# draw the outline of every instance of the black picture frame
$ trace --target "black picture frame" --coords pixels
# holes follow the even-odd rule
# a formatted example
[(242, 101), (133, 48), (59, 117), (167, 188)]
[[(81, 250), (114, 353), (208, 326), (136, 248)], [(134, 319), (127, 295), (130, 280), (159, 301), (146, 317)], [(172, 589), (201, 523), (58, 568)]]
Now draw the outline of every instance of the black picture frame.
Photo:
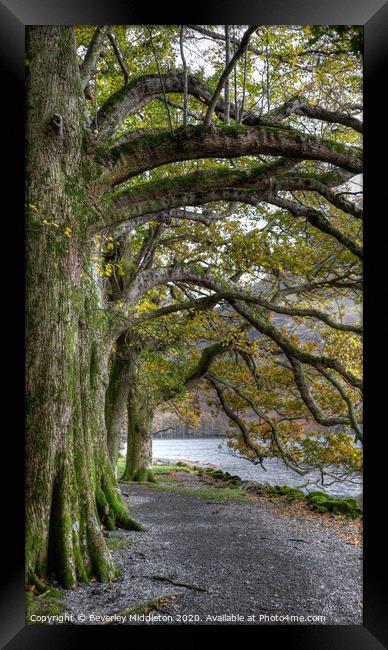
[[(24, 236), (24, 164), (23, 132), (24, 116), (24, 38), (25, 24), (174, 24), (178, 22), (208, 24), (348, 24), (364, 25), (365, 43), (364, 91), (366, 134), (365, 140), (366, 258), (365, 265), (366, 287), (364, 306), (365, 335), (366, 430), (364, 506), (365, 515), (364, 588), (364, 626), (260, 626), (256, 641), (263, 644), (263, 634), (273, 642), (281, 643), (281, 636), (288, 648), (371, 650), (388, 647), (388, 581), (386, 573), (386, 535), (383, 531), (385, 496), (384, 478), (387, 455), (382, 448), (384, 437), (385, 374), (378, 374), (387, 364), (387, 319), (383, 316), (387, 238), (383, 235), (386, 167), (378, 152), (388, 152), (382, 94), (387, 81), (388, 45), (388, 3), (383, 0), (292, 0), (240, 0), (235, 3), (210, 0), (183, 8), (162, 4), (152, 9), (145, 3), (116, 0), (56, 0), (6, 0), (0, 3), (0, 58), (2, 93), (1, 108), (7, 110), (3, 121), (3, 201), (3, 226), (9, 228), (4, 240), (5, 271), (2, 275), (3, 308), (0, 320), (3, 337), (3, 373), (7, 378), (3, 399), (3, 413), (12, 412), (12, 426), (3, 426), (3, 434), (7, 449), (3, 457), (13, 459), (10, 463), (11, 472), (3, 488), (0, 509), (5, 548), (2, 552), (0, 611), (0, 647), (14, 650), (74, 647), (77, 637), (87, 641), (96, 629), (91, 626), (52, 626), (24, 625), (24, 560), (23, 527), (24, 515), (23, 444), (24, 358), (23, 354)], [(112, 641), (112, 626), (107, 633), (100, 625), (97, 630), (101, 642)], [(152, 628), (160, 634), (162, 629), (171, 635), (172, 626)], [(153, 629), (142, 626), (143, 641)], [(190, 637), (194, 639), (200, 626), (195, 629), (190, 625)], [(6, 197), (11, 197), (10, 208), (4, 209)], [(185, 626), (173, 630), (187, 635)], [(10, 140), (9, 146), (4, 144), (6, 134)], [(9, 361), (4, 361), (7, 350), (10, 354)], [(238, 627), (239, 640), (243, 628)]]

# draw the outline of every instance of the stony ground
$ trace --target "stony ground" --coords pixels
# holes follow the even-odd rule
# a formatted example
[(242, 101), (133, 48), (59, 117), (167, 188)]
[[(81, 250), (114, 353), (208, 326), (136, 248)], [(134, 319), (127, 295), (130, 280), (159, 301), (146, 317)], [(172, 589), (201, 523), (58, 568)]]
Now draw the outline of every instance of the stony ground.
[[(76, 618), (81, 614), (80, 624), (225, 624), (362, 624), (362, 552), (360, 548), (359, 523), (336, 520), (308, 511), (299, 504), (290, 505), (282, 499), (248, 496), (239, 500), (209, 498), (195, 495), (195, 490), (203, 487), (203, 480), (194, 475), (181, 473), (172, 477), (166, 476), (158, 485), (136, 484), (121, 484), (132, 515), (146, 527), (144, 532), (119, 531), (108, 534), (113, 556), (121, 569), (121, 576), (109, 584), (91, 583), (65, 593), (64, 609)], [(125, 614), (127, 619), (117, 620), (117, 614)], [(324, 620), (308, 617), (325, 616)]]

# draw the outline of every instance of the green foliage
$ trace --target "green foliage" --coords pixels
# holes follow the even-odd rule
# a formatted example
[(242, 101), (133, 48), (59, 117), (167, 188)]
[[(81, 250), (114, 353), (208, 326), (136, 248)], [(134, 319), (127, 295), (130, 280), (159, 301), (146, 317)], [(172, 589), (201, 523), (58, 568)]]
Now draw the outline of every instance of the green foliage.
[[(343, 278), (345, 283), (361, 276), (361, 264), (345, 246), (304, 218), (262, 201), (255, 207), (244, 203), (215, 201), (196, 212), (209, 209), (220, 217), (211, 223), (175, 219), (161, 228), (157, 220), (127, 230), (128, 257), (119, 261), (108, 258), (110, 246), (116, 249), (116, 241), (98, 239), (95, 270), (118, 314), (130, 320), (132, 333), (143, 341), (137, 378), (139, 391), (153, 408), (174, 412), (181, 422), (195, 426), (199, 423), (200, 407), (195, 391), (215, 393), (200, 375), (214, 348), (222, 348), (222, 352), (211, 364), (211, 372), (225, 381), (223, 397), (247, 429), (244, 435), (236, 419), (231, 422), (227, 444), (250, 460), (284, 458), (313, 469), (331, 467), (352, 477), (362, 471), (362, 453), (348, 425), (334, 434), (327, 428), (315, 427), (314, 416), (300, 395), (280, 348), (270, 337), (252, 331), (227, 303), (205, 310), (195, 308), (147, 320), (148, 316), (163, 306), (199, 297), (192, 284), (172, 283), (147, 290), (136, 304), (125, 305), (111, 290), (115, 278), (130, 285), (143, 270), (142, 256), (157, 236), (148, 270), (165, 266), (189, 270), (203, 280), (208, 273), (226, 288), (231, 277), (239, 277), (237, 286), (279, 299), (280, 287), (322, 282), (322, 288), (280, 298), (280, 303), (324, 311), (338, 321), (347, 316), (337, 306), (344, 300), (360, 301), (360, 292), (332, 285), (333, 278)], [(361, 26), (260, 26), (249, 42), (251, 46), (230, 79), (233, 106), (241, 106), (245, 79), (245, 111), (264, 115), (294, 97), (329, 110), (357, 114), (351, 107), (362, 102), (361, 71), (362, 31)], [(151, 213), (157, 213), (160, 195), (174, 197), (190, 193), (196, 200), (212, 182), (215, 187), (241, 188), (253, 195), (268, 173), (268, 165), (280, 160), (276, 157), (250, 155), (237, 158), (175, 161), (137, 175), (104, 196), (106, 214), (119, 198), (137, 207), (149, 200)], [(116, 102), (149, 75), (158, 75), (155, 54), (162, 74), (181, 68), (179, 49), (179, 26), (153, 26), (151, 40), (146, 26), (115, 26), (115, 34), (128, 66), (129, 80), (124, 87), (122, 71), (111, 47), (105, 48), (94, 77), (95, 106)], [(168, 106), (173, 132), (169, 128), (166, 106), (160, 101), (150, 101), (126, 119), (116, 137), (127, 134), (131, 137), (114, 148), (115, 136), (98, 146), (97, 160), (120, 164), (121, 156), (151, 156), (155, 149), (184, 146), (187, 132), (199, 140), (205, 137), (202, 122), (207, 106), (190, 95), (189, 108), (197, 117), (189, 116), (189, 131), (182, 129), (182, 112), (179, 106)], [(361, 377), (361, 346), (358, 334), (337, 330), (317, 319), (296, 316), (277, 326), (277, 313), (254, 307), (258, 322), (269, 324), (308, 358), (332, 357), (356, 377)], [(358, 152), (362, 135), (340, 123), (311, 119), (297, 112), (285, 117), (280, 124), (254, 126), (270, 140), (277, 133), (291, 134), (304, 144), (314, 135), (338, 153)], [(325, 380), (317, 369), (307, 363), (304, 367), (311, 396), (322, 414), (344, 420), (348, 415), (347, 403), (351, 402), (357, 419), (361, 419), (361, 395), (337, 373)], [(332, 226), (361, 245), (360, 222), (306, 185), (306, 189), (280, 194), (320, 213)], [(224, 42), (201, 41), (199, 57), (189, 53), (194, 34), (186, 31), (189, 72), (201, 80), (209, 93), (213, 92), (224, 66)], [(317, 183), (344, 197), (344, 187), (338, 184), (342, 170), (315, 161), (299, 159), (297, 166), (278, 173), (279, 183), (293, 176)], [(236, 138), (252, 129), (233, 120), (226, 126), (222, 113), (213, 116), (214, 132)], [(81, 51), (90, 37), (90, 27), (78, 27), (77, 34)], [(255, 380), (241, 355), (250, 355), (256, 370)], [(183, 102), (182, 93), (170, 93), (168, 99), (179, 105)], [(276, 439), (267, 415), (275, 412)], [(134, 480), (150, 480), (144, 468)], [(244, 26), (234, 26), (236, 37), (242, 36)], [(118, 476), (124, 472), (124, 462), (119, 459)], [(267, 190), (276, 187), (276, 180), (268, 182)], [(263, 415), (252, 418), (252, 407)], [(217, 480), (236, 481), (218, 474)], [(85, 169), (85, 177), (93, 177), (92, 170)], [(204, 348), (210, 353), (201, 360)], [(138, 134), (138, 129), (153, 129)]]
[(312, 36), (307, 42), (307, 46), (316, 46), (319, 44), (329, 44), (339, 48), (342, 48), (357, 56), (362, 56), (363, 48), (363, 27), (359, 25), (347, 26), (343, 25), (335, 26), (321, 26), (315, 25), (309, 27)]

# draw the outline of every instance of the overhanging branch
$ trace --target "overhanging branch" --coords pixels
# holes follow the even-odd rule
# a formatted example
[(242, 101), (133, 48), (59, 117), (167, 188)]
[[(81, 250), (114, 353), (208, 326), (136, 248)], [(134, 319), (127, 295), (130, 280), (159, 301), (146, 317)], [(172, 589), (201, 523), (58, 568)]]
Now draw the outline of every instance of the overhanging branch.
[(211, 158), (236, 158), (249, 155), (260, 155), (279, 156), (301, 160), (315, 160), (328, 163), (356, 174), (362, 173), (363, 167), (361, 150), (356, 147), (338, 147), (337, 143), (314, 136), (305, 134), (289, 127), (273, 126), (250, 127), (246, 126), (232, 126), (214, 127), (210, 131), (200, 126), (191, 125), (184, 128), (177, 129), (173, 135), (167, 130), (154, 134), (140, 135), (136, 137), (131, 134), (129, 142), (121, 139), (120, 143), (107, 150), (103, 149), (98, 154), (99, 161), (107, 170), (104, 181), (107, 187), (117, 185), (130, 178), (157, 167), (173, 162)]

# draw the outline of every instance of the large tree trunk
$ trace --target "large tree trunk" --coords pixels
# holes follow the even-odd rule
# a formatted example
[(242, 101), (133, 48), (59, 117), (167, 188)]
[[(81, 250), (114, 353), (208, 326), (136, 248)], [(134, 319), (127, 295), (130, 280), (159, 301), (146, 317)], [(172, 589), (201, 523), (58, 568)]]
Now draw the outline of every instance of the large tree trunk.
[(152, 471), (152, 429), (153, 411), (149, 407), (144, 400), (141, 400), (135, 387), (130, 386), (127, 409), (128, 417), (128, 430), (127, 443), (126, 466), (122, 479), (128, 481), (154, 481), (154, 477)]
[(29, 62), (27, 128), (27, 209), (26, 385), (27, 402), (26, 463), (26, 579), (41, 587), (41, 581), (54, 577), (68, 588), (93, 575), (104, 581), (114, 578), (116, 571), (103, 537), (101, 525), (135, 527), (121, 499), (107, 453), (103, 400), (107, 350), (101, 348), (101, 338), (96, 331), (97, 322), (91, 323), (87, 306), (91, 287), (84, 286), (82, 253), (88, 248), (84, 230), (86, 205), (82, 171), (83, 117), (82, 91), (77, 63), (73, 29), (65, 26), (28, 27), (27, 54)]
[(146, 393), (139, 382), (139, 365), (138, 361), (140, 353), (140, 347), (132, 349), (132, 354), (128, 355), (127, 366), (128, 393), (127, 406), (127, 441), (126, 464), (124, 473), (122, 479), (128, 481), (154, 481), (152, 470), (152, 436), (153, 404), (152, 395)]
[(127, 358), (128, 354), (128, 349), (125, 332), (119, 338), (116, 343), (116, 349), (112, 365), (106, 397), (106, 419), (108, 450), (113, 469), (116, 470), (117, 463), (119, 455), (120, 439), (124, 424), (130, 383), (132, 371), (132, 367)]

